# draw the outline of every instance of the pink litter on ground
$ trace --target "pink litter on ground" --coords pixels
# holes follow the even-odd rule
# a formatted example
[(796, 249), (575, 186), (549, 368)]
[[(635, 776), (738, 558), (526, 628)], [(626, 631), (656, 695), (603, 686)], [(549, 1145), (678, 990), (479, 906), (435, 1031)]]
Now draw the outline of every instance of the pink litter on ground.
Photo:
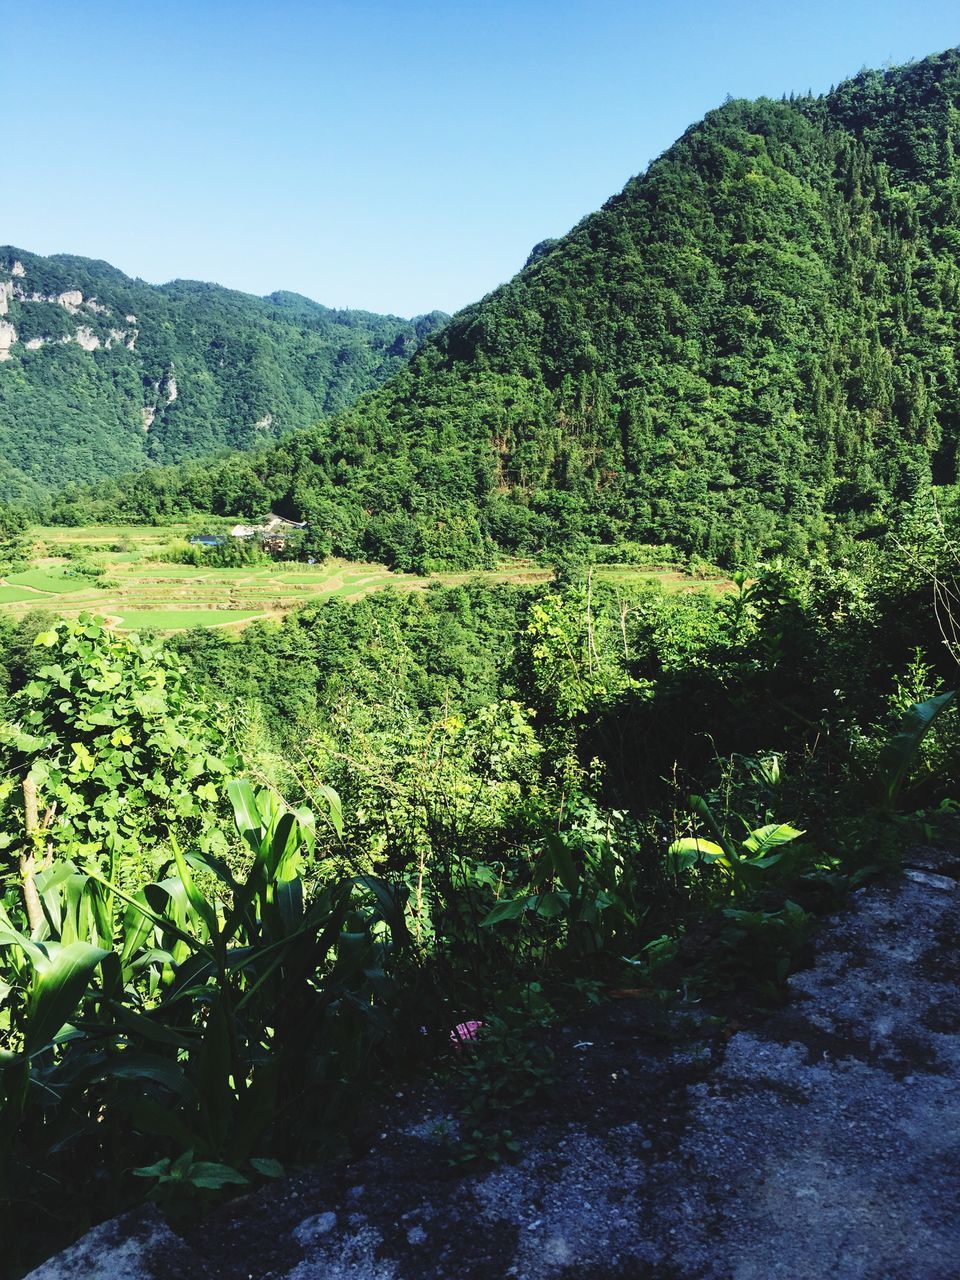
[(451, 1031), (450, 1036), (451, 1043), (458, 1049), (467, 1043), (477, 1041), (479, 1032), (483, 1026), (483, 1021), (471, 1020), (459, 1024)]

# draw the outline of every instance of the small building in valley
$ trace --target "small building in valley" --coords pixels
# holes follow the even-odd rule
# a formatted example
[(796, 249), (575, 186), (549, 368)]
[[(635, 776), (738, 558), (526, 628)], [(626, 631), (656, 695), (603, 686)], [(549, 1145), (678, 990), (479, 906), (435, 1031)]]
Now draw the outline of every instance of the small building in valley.
[(274, 513), (270, 513), (256, 524), (236, 524), (230, 531), (231, 536), (238, 538), (284, 536), (295, 530), (301, 530), (306, 528), (306, 522), (298, 522), (290, 520)]
[(282, 552), (289, 537), (296, 532), (306, 529), (306, 522), (297, 522), (270, 512), (266, 517), (254, 524), (237, 524), (229, 531), (232, 537), (246, 539), (258, 538), (265, 549), (272, 554), (277, 554)]

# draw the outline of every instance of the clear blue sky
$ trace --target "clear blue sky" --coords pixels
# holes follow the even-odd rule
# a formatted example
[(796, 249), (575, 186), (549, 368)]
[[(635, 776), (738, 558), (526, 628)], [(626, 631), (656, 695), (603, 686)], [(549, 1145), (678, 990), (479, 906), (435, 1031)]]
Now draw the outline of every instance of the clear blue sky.
[(510, 278), (539, 239), (561, 234), (618, 189), (707, 110), (733, 97), (824, 90), (863, 67), (908, 60), (960, 43), (958, 0), (826, 0), (722, 3), (708, 0), (307, 0), (0, 0), (0, 67), (4, 128), (0, 240), (40, 253), (71, 252), (105, 259), (152, 282), (193, 276), (262, 294), (283, 287), (327, 303), (409, 315), (437, 307), (452, 312)]

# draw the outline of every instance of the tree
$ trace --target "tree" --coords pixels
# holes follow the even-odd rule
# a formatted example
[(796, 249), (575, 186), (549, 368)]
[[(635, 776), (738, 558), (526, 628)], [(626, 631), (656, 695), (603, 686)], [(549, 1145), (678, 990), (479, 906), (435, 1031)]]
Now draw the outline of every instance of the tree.
[(12, 720), (0, 726), (0, 753), (5, 781), (0, 785), (0, 809), (5, 847), (25, 842), (26, 873), (62, 854), (127, 883), (141, 879), (172, 831), (213, 850), (227, 846), (213, 826), (226, 773), (236, 764), (233, 752), (210, 727), (211, 713), (188, 692), (180, 670), (158, 646), (144, 642), (135, 634), (116, 633), (86, 614), (74, 622), (62, 622), (37, 636), (35, 644), (49, 650), (49, 660), (11, 701)]
[(0, 574), (7, 574), (25, 565), (28, 557), (29, 545), (27, 534), (28, 528), (21, 513), (6, 504), (0, 504)]

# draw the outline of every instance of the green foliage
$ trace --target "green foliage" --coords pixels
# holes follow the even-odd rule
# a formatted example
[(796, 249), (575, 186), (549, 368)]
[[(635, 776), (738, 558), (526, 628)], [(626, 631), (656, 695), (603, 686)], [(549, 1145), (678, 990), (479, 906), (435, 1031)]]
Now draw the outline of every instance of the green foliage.
[(134, 1176), (156, 1179), (155, 1190), (189, 1187), (193, 1191), (217, 1191), (228, 1185), (247, 1185), (250, 1180), (237, 1170), (221, 1163), (195, 1160), (193, 1151), (189, 1150), (173, 1160), (167, 1156), (154, 1164), (133, 1170)]
[(565, 800), (556, 829), (542, 832), (542, 844), (529, 869), (528, 893), (499, 901), (481, 922), (487, 928), (533, 915), (554, 946), (559, 939), (569, 959), (615, 951), (619, 941), (636, 935), (647, 906), (643, 899), (649, 886), (638, 850), (637, 832), (623, 812), (602, 810), (587, 796), (578, 793)]
[(21, 513), (4, 504), (0, 504), (0, 575), (4, 576), (21, 568), (25, 569), (30, 550), (27, 527)]
[(592, 588), (542, 596), (532, 605), (526, 630), (529, 638), (529, 659), (539, 698), (547, 697), (561, 718), (571, 722), (630, 693), (643, 694), (643, 684), (629, 675), (619, 648), (627, 646), (623, 615), (619, 620), (621, 635), (616, 635), (618, 620), (610, 607), (595, 609)]
[(229, 568), (261, 565), (269, 562), (270, 556), (266, 553), (260, 540), (253, 538), (236, 538), (227, 536), (222, 542), (211, 546), (193, 545), (187, 542), (172, 545), (160, 557), (164, 562), (193, 565), (199, 567)]
[[(0, 677), (8, 695), (6, 827), (10, 864), (0, 920), (0, 1072), (4, 1159), (28, 1185), (83, 1161), (110, 1174), (113, 1200), (130, 1195), (130, 1174), (155, 1197), (221, 1196), (337, 1139), (370, 1078), (397, 1058), (450, 1064), (465, 1090), (457, 1162), (502, 1161), (521, 1139), (522, 1119), (549, 1087), (550, 1064), (541, 1022), (574, 987), (591, 996), (642, 976), (663, 995), (684, 986), (766, 1004), (781, 1000), (817, 912), (894, 851), (908, 829), (877, 796), (882, 765), (931, 810), (950, 796), (958, 755), (952, 707), (930, 716), (953, 669), (931, 605), (930, 542), (920, 508), (900, 528), (924, 549), (922, 564), (887, 542), (841, 562), (768, 560), (722, 595), (704, 588), (677, 593), (589, 573), (569, 583), (492, 589), (480, 583), (325, 603), (228, 639), (208, 632), (179, 637), (164, 650), (91, 622), (6, 624), (0, 632)], [(224, 739), (270, 787), (229, 784), (234, 832), (222, 811)], [(458, 1017), (483, 1022), (481, 1038), (437, 1056)], [(28, 822), (24, 781), (39, 786), (37, 822)], [(281, 804), (279, 793), (306, 797), (310, 811)], [(198, 798), (198, 777), (215, 786)]]
[(750, 831), (745, 822), (745, 835), (740, 839), (733, 838), (722, 829), (710, 807), (702, 796), (692, 796), (690, 802), (692, 810), (703, 820), (714, 839), (705, 838), (701, 836), (683, 837), (673, 842), (667, 850), (677, 872), (706, 865), (716, 865), (735, 882), (739, 880), (755, 881), (757, 871), (761, 872), (779, 863), (785, 854), (779, 850), (805, 834), (786, 823), (770, 823)]
[(516, 695), (511, 669), (531, 591), (509, 586), (495, 588), (475, 580), (454, 588), (435, 587), (415, 592), (384, 591), (357, 600), (333, 599), (292, 613), (280, 623), (254, 623), (229, 642), (216, 633), (196, 631), (169, 640), (194, 681), (214, 700), (237, 701), (253, 707), (284, 752), (295, 759), (301, 742), (315, 735), (334, 707), (364, 704), (393, 708), (397, 698), (411, 711), (426, 713), (431, 722), (440, 718), (444, 707), (461, 712)]
[(789, 898), (778, 910), (726, 908), (723, 912), (723, 923), (715, 949), (698, 974), (699, 983), (704, 991), (754, 989), (762, 1000), (775, 1004), (782, 1003), (786, 992), (786, 980), (795, 969), (811, 932), (814, 918)]
[(173, 832), (223, 850), (223, 836), (216, 830), (220, 789), (227, 770), (235, 763), (231, 749), (211, 730), (206, 710), (184, 688), (180, 670), (157, 646), (142, 642), (136, 634), (113, 632), (93, 618), (83, 614), (76, 623), (59, 623), (37, 635), (35, 645), (46, 659), (10, 703), (11, 720), (0, 727), (0, 746), (4, 759), (2, 826), (7, 847), (24, 831), (19, 791), (28, 777), (39, 791), (41, 810), (48, 810), (46, 834), (52, 857), (67, 856), (126, 878), (155, 861), (153, 851)]
[(899, 731), (883, 746), (878, 761), (881, 796), (884, 807), (891, 808), (895, 805), (905, 781), (925, 738), (939, 716), (956, 701), (958, 691), (952, 690), (913, 704), (906, 710)]
[(520, 1151), (521, 1145), (511, 1128), (553, 1083), (553, 1053), (541, 1038), (547, 1022), (546, 1011), (542, 1006), (537, 1010), (534, 1002), (541, 994), (535, 983), (522, 1007), (504, 1008), (501, 1013), (488, 1016), (479, 1029), (476, 1039), (464, 1042), (457, 1051), (461, 1061), (455, 1064), (456, 1076), (464, 1101), (460, 1114), (460, 1133), (452, 1155), (452, 1163), (459, 1165), (496, 1164)]

